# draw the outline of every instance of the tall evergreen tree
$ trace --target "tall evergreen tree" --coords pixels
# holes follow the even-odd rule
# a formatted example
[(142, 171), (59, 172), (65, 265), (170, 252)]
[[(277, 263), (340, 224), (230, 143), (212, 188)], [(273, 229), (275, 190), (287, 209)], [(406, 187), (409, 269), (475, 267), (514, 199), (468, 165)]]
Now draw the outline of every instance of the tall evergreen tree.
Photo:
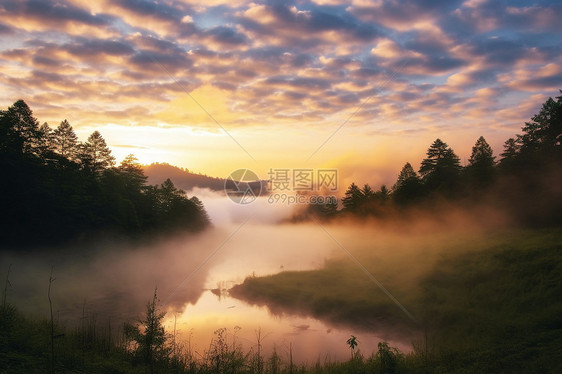
[(396, 182), (392, 188), (393, 192), (399, 189), (405, 185), (408, 181), (413, 179), (418, 180), (420, 179), (410, 163), (408, 161), (403, 167), (400, 172)]
[(362, 202), (364, 197), (363, 193), (355, 183), (352, 183), (348, 188), (345, 193), (345, 195), (342, 201), (343, 206), (345, 210), (353, 212), (357, 210), (360, 206)]
[(504, 163), (510, 160), (514, 160), (516, 157), (520, 149), (520, 145), (515, 138), (510, 138), (503, 144), (504, 150), (500, 155), (502, 158), (499, 163)]
[(197, 197), (196, 196), (192, 196), (189, 200), (193, 203), (199, 213), (199, 219), (201, 223), (202, 227), (203, 227), (210, 223), (211, 221), (209, 216), (205, 209), (203, 202)]
[(520, 137), (522, 152), (531, 151), (536, 151), (541, 150), (545, 152), (551, 151), (559, 144), (562, 139), (562, 95), (555, 99), (549, 98), (543, 105), (539, 113), (532, 117), (532, 122), (527, 122), (522, 129), (523, 133)]
[(492, 168), (495, 164), (495, 158), (493, 155), (493, 150), (482, 135), (476, 142), (472, 149), (472, 153), (469, 159), (469, 166), (473, 167), (484, 168)]
[(38, 150), (41, 155), (46, 155), (46, 153), (52, 150), (53, 142), (53, 132), (47, 122), (45, 122), (38, 128)]
[(420, 199), (423, 193), (423, 186), (419, 177), (409, 162), (405, 164), (400, 172), (396, 182), (392, 189), (392, 199), (399, 204), (406, 204), (414, 202)]
[(459, 158), (449, 146), (440, 139), (436, 139), (427, 151), (427, 156), (422, 162), (419, 172), (427, 186), (432, 189), (444, 189), (452, 191), (458, 181), (458, 177), (461, 169)]
[(72, 127), (65, 118), (53, 132), (52, 137), (52, 142), (54, 151), (63, 157), (68, 159), (72, 161), (76, 160), (78, 152), (78, 139)]
[(114, 165), (115, 161), (114, 157), (111, 155), (111, 151), (108, 147), (103, 137), (98, 131), (94, 131), (88, 138), (87, 142), (83, 145), (80, 158), (85, 168), (88, 169), (95, 174), (99, 174), (104, 170)]
[(472, 153), (469, 159), (469, 164), (466, 168), (466, 174), (470, 188), (474, 188), (475, 185), (480, 188), (488, 186), (491, 184), (495, 173), (495, 158), (493, 155), (493, 151), (482, 135), (476, 142), (472, 149)]
[(147, 179), (143, 171), (142, 166), (138, 161), (138, 160), (133, 154), (129, 154), (121, 163), (117, 169), (125, 178), (126, 183), (128, 188), (133, 190), (140, 191), (145, 184)]
[(362, 190), (361, 189), (363, 201), (364, 200), (368, 200), (366, 201), (373, 199), (375, 195), (375, 193), (369, 184), (365, 184)]
[(390, 192), (386, 186), (387, 185), (382, 185), (380, 189), (374, 193), (374, 198), (379, 202), (383, 204), (390, 200)]
[(0, 118), (0, 150), (4, 150), (13, 153), (18, 154), (39, 155), (40, 140), (39, 125), (37, 119), (33, 116), (33, 112), (23, 100), (18, 100), (6, 111), (2, 112)]

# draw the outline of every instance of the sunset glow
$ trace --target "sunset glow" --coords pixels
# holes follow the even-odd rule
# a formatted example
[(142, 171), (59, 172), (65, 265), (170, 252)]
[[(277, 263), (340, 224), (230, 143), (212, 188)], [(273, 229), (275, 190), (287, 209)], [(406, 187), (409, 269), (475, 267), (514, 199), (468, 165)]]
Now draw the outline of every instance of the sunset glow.
[(437, 137), (445, 139), (465, 162), (476, 139), (483, 134), (498, 155), (505, 140), (517, 133), (548, 96), (556, 96), (562, 84), (561, 22), (562, 8), (554, 1), (521, 2), (471, 1), (347, 1), (333, 0), (265, 1), (140, 1), (26, 0), (6, 2), (0, 6), (0, 100), (4, 109), (20, 98), (28, 103), (41, 123), (47, 121), (52, 128), (66, 118), (83, 141), (95, 129), (102, 133), (118, 161), (131, 152), (143, 163), (166, 162), (222, 178), (238, 167), (249, 167), (264, 176), (271, 167), (346, 167), (341, 178), (378, 184), (393, 183), (401, 166), (409, 160), (416, 168), (430, 143)]

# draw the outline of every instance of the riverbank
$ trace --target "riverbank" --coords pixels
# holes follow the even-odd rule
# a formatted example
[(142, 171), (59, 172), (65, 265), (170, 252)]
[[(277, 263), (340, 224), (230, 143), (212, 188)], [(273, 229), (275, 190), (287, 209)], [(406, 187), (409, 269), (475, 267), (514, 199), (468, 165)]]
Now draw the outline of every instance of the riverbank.
[[(400, 240), (383, 242), (349, 252), (362, 266), (358, 266), (345, 252), (340, 258), (327, 261), (324, 268), (310, 271), (289, 271), (265, 277), (250, 277), (230, 291), (231, 295), (257, 305), (267, 305), (273, 313), (305, 313), (323, 320), (370, 329), (385, 329), (390, 333), (414, 337), (414, 351), (423, 351), (433, 368), (453, 372), (560, 372), (562, 365), (560, 350), (562, 339), (562, 229), (546, 229), (540, 230), (508, 231), (451, 237), (444, 236), (434, 241), (420, 241), (417, 245)], [(383, 287), (392, 294), (400, 305), (393, 301), (363, 270), (369, 271)], [(403, 261), (413, 262), (425, 270), (413, 274), (408, 262), (399, 265)], [(409, 245), (418, 248), (405, 248)]]

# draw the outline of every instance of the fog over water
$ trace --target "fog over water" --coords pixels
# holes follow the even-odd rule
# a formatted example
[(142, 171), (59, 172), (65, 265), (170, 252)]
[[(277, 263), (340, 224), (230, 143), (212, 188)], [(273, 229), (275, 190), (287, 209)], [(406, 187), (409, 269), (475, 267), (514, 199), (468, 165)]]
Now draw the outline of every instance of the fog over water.
[(168, 311), (165, 322), (170, 332), (175, 328), (178, 336), (200, 354), (206, 350), (217, 329), (226, 327), (228, 339), (235, 339), (247, 349), (255, 348), (257, 330), (262, 332), (264, 352), (270, 352), (275, 348), (282, 356), (292, 347), (295, 360), (313, 362), (323, 355), (345, 360), (350, 354), (345, 342), (351, 334), (358, 336), (361, 350), (366, 353), (373, 351), (382, 338), (403, 350), (409, 350), (411, 340), (390, 336), (387, 331), (359, 331), (350, 327), (332, 325), (303, 314), (296, 315), (277, 311), (273, 313), (265, 306), (250, 305), (217, 291), (241, 283), (246, 277), (272, 274), (288, 270), (320, 269), (329, 258), (348, 256), (339, 245), (355, 255), (368, 250), (381, 258), (381, 274), (396, 273), (403, 282), (409, 282), (414, 288), (417, 280), (440, 256), (431, 250), (440, 237), (433, 235), (425, 235), (422, 224), (415, 240), (395, 230), (381, 229), (369, 223), (355, 224), (320, 225), (314, 222), (297, 224), (279, 223), (290, 217), (293, 207), (268, 204), (266, 197), (247, 205), (237, 205), (223, 195), (205, 190), (188, 192), (201, 198), (213, 222), (214, 227), (200, 234), (184, 235), (134, 246), (107, 240), (92, 243), (90, 248), (77, 248), (49, 253), (33, 252), (26, 253), (2, 252), (0, 260), (3, 275), (11, 268), (6, 299), (28, 315), (46, 317), (49, 311), (47, 292), (51, 270), (55, 279), (52, 285), (53, 309), (59, 322), (71, 325), (81, 318), (83, 311), (103, 323), (110, 320), (113, 326), (141, 317), (156, 286), (162, 309)]

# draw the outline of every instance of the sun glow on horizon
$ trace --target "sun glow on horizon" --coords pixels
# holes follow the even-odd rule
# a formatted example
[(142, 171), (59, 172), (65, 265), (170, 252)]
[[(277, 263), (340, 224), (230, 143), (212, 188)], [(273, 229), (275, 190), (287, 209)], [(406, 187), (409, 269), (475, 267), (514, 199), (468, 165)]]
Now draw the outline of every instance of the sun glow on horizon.
[(406, 161), (416, 164), (434, 139), (440, 136), (465, 160), (476, 138), (484, 136), (499, 155), (504, 141), (515, 134), (549, 96), (556, 96), (562, 83), (562, 57), (558, 52), (560, 45), (560, 8), (551, 1), (505, 7), (489, 14), (486, 2), (461, 2), (442, 12), (426, 4), (409, 4), (406, 12), (399, 2), (379, 2), (307, 0), (294, 4), (213, 1), (214, 6), (172, 0), (156, 5), (150, 14), (127, 2), (104, 1), (102, 5), (81, 0), (45, 1), (41, 13), (31, 8), (0, 5), (0, 11), (4, 16), (0, 28), (2, 69), (0, 100), (5, 108), (22, 97), (41, 122), (47, 121), (53, 128), (66, 118), (82, 140), (96, 129), (102, 133), (118, 161), (131, 152), (143, 163), (164, 162), (223, 177), (235, 168), (248, 167), (264, 174), (270, 167), (314, 167), (334, 164), (358, 174), (339, 160), (347, 160), (373, 184), (390, 183), (390, 179)]

